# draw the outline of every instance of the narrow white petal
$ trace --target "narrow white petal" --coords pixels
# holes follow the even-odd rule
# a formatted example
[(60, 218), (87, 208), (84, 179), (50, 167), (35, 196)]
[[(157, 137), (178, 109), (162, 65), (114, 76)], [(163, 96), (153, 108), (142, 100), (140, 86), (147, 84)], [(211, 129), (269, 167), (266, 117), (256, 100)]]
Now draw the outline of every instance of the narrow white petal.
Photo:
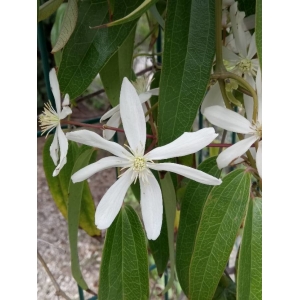
[(253, 99), (252, 97), (245, 94), (243, 96), (244, 100), (244, 104), (247, 117), (247, 118), (250, 122), (251, 123), (252, 123), (253, 109)]
[(234, 65), (238, 63), (241, 59), (241, 58), (232, 51), (227, 48), (223, 46), (222, 49), (223, 59), (227, 60), (233, 63)]
[(109, 118), (117, 112), (120, 111), (120, 106), (118, 105), (114, 107), (107, 112), (101, 117), (100, 122), (101, 122)]
[(59, 163), (56, 167), (53, 173), (53, 177), (54, 176), (58, 175), (60, 171), (66, 163), (67, 162), (66, 155), (67, 157), (68, 147), (68, 141), (65, 135), (60, 126), (57, 126), (56, 131), (57, 129), (58, 135), (58, 141), (59, 145), (60, 159)]
[(254, 134), (250, 137), (245, 139), (238, 142), (232, 146), (223, 151), (218, 157), (217, 162), (219, 169), (221, 169), (229, 165), (233, 162), (235, 163), (235, 160), (245, 153), (257, 139), (257, 138)]
[[(118, 128), (120, 126), (121, 122), (120, 111), (117, 111), (108, 121), (106, 124), (108, 126)], [(103, 137), (104, 139), (109, 140), (112, 138), (116, 131), (107, 129), (103, 130)]]
[(60, 120), (64, 119), (65, 118), (72, 113), (72, 111), (70, 107), (66, 106), (65, 105), (60, 113), (58, 113)]
[(255, 28), (255, 14), (251, 15), (250, 15), (246, 17), (245, 17), (243, 21), (244, 21), (244, 30), (250, 30), (254, 28)]
[(262, 141), (260, 141), (258, 147), (256, 158), (256, 164), (258, 172), (261, 178), (262, 178)]
[(56, 130), (54, 135), (52, 143), (50, 147), (50, 155), (53, 161), (55, 166), (57, 165), (59, 156), (58, 155), (58, 151), (59, 147), (58, 142), (58, 131)]
[(247, 57), (248, 59), (252, 59), (253, 57), (257, 52), (256, 44), (255, 35), (255, 31), (251, 38), (251, 40), (248, 51)]
[(61, 101), (59, 85), (55, 69), (53, 68), (52, 68), (49, 73), (49, 78), (50, 84), (55, 101), (56, 105), (56, 111), (59, 112), (61, 111)]
[(158, 96), (159, 94), (159, 88), (155, 88), (153, 89), (152, 89), (146, 92), (139, 94), (139, 96), (141, 103), (143, 103), (150, 99), (152, 95), (153, 96)]
[(262, 69), (258, 68), (256, 79), (256, 84), (258, 100), (258, 120), (262, 125), (262, 77), (261, 70)]
[(141, 208), (143, 219), (144, 224), (148, 240), (156, 240), (160, 234), (162, 224), (163, 212), (163, 206), (161, 190), (159, 185), (155, 177), (151, 174), (147, 175), (148, 182), (144, 182), (143, 180), (140, 180), (141, 198)]
[(201, 113), (203, 114), (205, 108), (209, 107), (210, 106), (219, 105), (223, 107), (225, 107), (223, 99), (221, 94), (220, 87), (218, 82), (216, 82), (212, 87), (211, 85), (210, 89), (206, 95), (203, 102), (201, 106)]
[[(142, 109), (143, 107), (144, 116), (146, 114), (148, 110), (146, 104), (144, 103), (142, 103)], [(149, 114), (145, 117), (145, 121), (148, 122), (149, 118)], [(147, 103), (149, 104), (149, 100)]]
[(127, 139), (132, 150), (136, 153), (142, 155), (145, 147), (146, 137), (146, 127), (145, 118), (141, 103), (136, 91), (134, 87), (125, 76), (122, 83), (120, 98), (120, 110), (123, 126)]
[(194, 153), (200, 150), (206, 146), (214, 140), (218, 136), (215, 132), (214, 128), (210, 127), (211, 128), (207, 128), (201, 129), (195, 132), (185, 132), (178, 138), (172, 142), (164, 146), (158, 147), (149, 152), (144, 156), (149, 160), (155, 160), (166, 159), (174, 157), (178, 157)]
[(66, 106), (70, 105), (70, 99), (69, 94), (66, 94), (63, 101), (62, 106)]
[(76, 131), (69, 133), (66, 134), (66, 135), (68, 139), (76, 142), (105, 150), (119, 157), (126, 158), (134, 157), (125, 149), (125, 148), (116, 143), (112, 142), (106, 140), (96, 133), (88, 130), (78, 130), (80, 131)]
[(95, 221), (97, 228), (101, 229), (105, 229), (109, 227), (114, 220), (120, 209), (127, 191), (134, 179), (132, 176), (132, 171), (128, 170), (110, 187), (101, 200), (96, 210), (95, 217)]
[(220, 106), (213, 106), (205, 109), (204, 112), (205, 117), (207, 118), (209, 122), (219, 127), (233, 132), (242, 133), (246, 134), (254, 132), (254, 131), (251, 127), (251, 123), (245, 118), (237, 113), (230, 110), (226, 108), (224, 108)]
[(159, 171), (168, 171), (173, 172), (180, 175), (198, 182), (201, 183), (209, 185), (220, 185), (223, 181), (214, 177), (204, 172), (185, 166), (173, 163), (148, 163), (147, 166), (152, 169)]

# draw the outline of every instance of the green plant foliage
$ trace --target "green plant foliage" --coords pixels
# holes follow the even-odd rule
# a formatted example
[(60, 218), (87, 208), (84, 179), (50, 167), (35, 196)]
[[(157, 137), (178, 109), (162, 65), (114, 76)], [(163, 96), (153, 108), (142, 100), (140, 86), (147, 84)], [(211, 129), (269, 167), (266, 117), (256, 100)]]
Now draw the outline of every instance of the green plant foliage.
[(237, 300), (251, 300), (262, 299), (262, 198), (255, 198), (249, 202), (249, 204), (243, 235), (239, 256), (237, 283)]
[(163, 57), (163, 66), (161, 75), (160, 88), (158, 118), (158, 129), (159, 145), (164, 145), (176, 139), (184, 132), (190, 131), (192, 125), (204, 96), (209, 79), (215, 52), (215, 33), (214, 22), (215, 0), (196, 1), (178, 0), (170, 0), (167, 4), (167, 20), (165, 30), (164, 48)]
[(105, 241), (100, 272), (99, 291), (98, 293), (99, 299), (106, 300), (115, 299), (144, 300), (148, 299), (149, 294), (148, 261), (144, 232), (140, 221), (135, 211), (129, 205), (124, 205), (121, 210), (110, 227), (108, 228)]
[(214, 300), (236, 300), (236, 285), (232, 280), (232, 279), (224, 274), (223, 274), (218, 285), (213, 298), (211, 299)]
[(255, 23), (256, 21), (255, 28), (255, 34), (257, 50), (259, 52), (257, 52), (259, 60), (260, 66), (262, 69), (262, 0), (257, 0), (256, 5), (256, 18)]
[(246, 16), (247, 16), (255, 14), (256, 0), (238, 0), (238, 10), (240, 11), (244, 11)]
[(39, 7), (38, 18), (38, 22), (39, 22), (46, 19), (52, 15), (59, 7), (63, 2), (63, 0), (49, 0)]
[(211, 300), (213, 296), (225, 268), (234, 244), (237, 233), (244, 217), (246, 208), (248, 203), (251, 183), (251, 174), (240, 169), (232, 172), (224, 177), (222, 184), (213, 188), (209, 195), (203, 208), (202, 214), (196, 237), (195, 244), (191, 260), (189, 276), (189, 292), (188, 297), (191, 299)]

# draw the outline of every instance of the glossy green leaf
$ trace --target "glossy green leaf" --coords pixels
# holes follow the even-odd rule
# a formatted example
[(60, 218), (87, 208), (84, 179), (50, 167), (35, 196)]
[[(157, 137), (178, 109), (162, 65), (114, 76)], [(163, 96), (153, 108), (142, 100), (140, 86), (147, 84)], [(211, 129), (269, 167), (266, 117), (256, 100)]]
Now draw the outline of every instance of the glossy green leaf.
[(232, 280), (232, 279), (224, 274), (223, 274), (218, 285), (213, 298), (211, 299), (214, 300), (236, 300), (236, 285)]
[(244, 11), (246, 16), (252, 15), (255, 14), (256, 0), (239, 0), (238, 3), (238, 10), (240, 11)]
[[(75, 162), (80, 154), (87, 150), (92, 148), (86, 146), (82, 146), (79, 148), (76, 143), (69, 141), (69, 145), (67, 157), (67, 162), (58, 175), (55, 177), (52, 176), (55, 166), (50, 155), (49, 149), (53, 139), (53, 136), (49, 136), (46, 141), (44, 146), (43, 153), (43, 165), (46, 178), (49, 188), (51, 194), (53, 199), (63, 216), (67, 219), (67, 214), (68, 194), (69, 184), (73, 167)], [(80, 216), (80, 221), (79, 226), (91, 236), (99, 235), (100, 231), (96, 228), (94, 218), (95, 211), (95, 207), (93, 199), (87, 182), (85, 182), (84, 187), (82, 202), (82, 206)], [(90, 162), (94, 162), (94, 154)]]
[(255, 33), (256, 42), (258, 58), (259, 58), (260, 67), (262, 68), (262, 0), (257, 0), (256, 4), (256, 8)]
[(135, 26), (118, 50), (108, 61), (105, 65), (100, 72), (100, 75), (105, 91), (112, 106), (115, 106), (119, 104), (120, 93), (121, 89), (122, 82), (124, 77), (126, 77), (130, 80), (132, 80), (131, 76), (132, 74), (132, 62), (133, 50), (135, 34)]
[[(159, 87), (161, 71), (158, 71), (154, 73), (152, 81), (150, 87), (152, 89), (157, 88)], [(158, 96), (152, 96), (150, 99), (151, 107), (157, 104), (158, 100)], [(154, 122), (157, 124), (157, 115), (158, 109), (156, 106), (156, 108), (152, 110), (152, 114)]]
[(39, 22), (45, 19), (46, 19), (52, 15), (59, 7), (63, 2), (63, 0), (49, 0), (39, 7), (38, 20)]
[(245, 214), (245, 211), (248, 203), (251, 183), (251, 174), (239, 168), (225, 176), (222, 184), (213, 188), (208, 197), (203, 208), (199, 227), (196, 236), (195, 244), (191, 260), (189, 275), (189, 292), (188, 297), (191, 299), (211, 300), (214, 294), (225, 268), (234, 244), (239, 229)]
[[(71, 100), (82, 94), (110, 58), (118, 49), (123, 43), (135, 25), (136, 21), (130, 22), (120, 26), (95, 30), (89, 28), (100, 23), (109, 21), (108, 7), (107, 0), (87, 0), (78, 2), (78, 20), (73, 34), (64, 48), (61, 64), (58, 73), (58, 78), (61, 90), (64, 94), (69, 93)], [(119, 0), (114, 10), (114, 17), (119, 18), (123, 17), (136, 8), (142, 1), (140, 0)]]
[(174, 140), (184, 133), (190, 131), (201, 103), (204, 97), (209, 79), (215, 52), (215, 17), (214, 0), (195, 1), (193, 0), (171, 0), (167, 2), (167, 11), (164, 44), (163, 63), (160, 88), (158, 118), (158, 131), (159, 145), (164, 145)]
[(105, 28), (124, 24), (131, 21), (135, 20), (141, 16), (144, 13), (153, 5), (159, 0), (145, 0), (142, 4), (133, 11), (127, 15), (125, 17), (112, 22), (100, 25), (95, 26), (94, 28)]
[[(189, 293), (189, 276), (191, 264), (191, 260), (194, 250), (197, 231), (199, 227), (203, 208), (206, 200), (213, 187), (213, 186), (203, 184), (190, 180), (186, 188), (186, 191), (182, 200), (179, 226), (177, 238), (176, 253), (176, 259), (177, 275), (182, 288), (187, 296)], [(216, 157), (212, 157), (207, 159), (199, 165), (198, 169), (215, 177), (219, 178), (221, 172), (218, 168), (216, 162)]]
[(54, 53), (60, 50), (65, 46), (72, 34), (75, 28), (78, 16), (78, 11), (77, 0), (68, 0), (67, 8), (66, 9), (61, 26), (61, 28), (59, 36), (56, 43), (51, 52), (52, 53)]
[[(69, 238), (71, 257), (71, 266), (72, 274), (77, 283), (82, 289), (87, 290), (88, 286), (83, 278), (80, 268), (77, 245), (78, 237), (78, 230), (82, 201), (81, 201), (83, 193), (84, 185), (85, 181), (79, 182), (74, 184), (70, 180), (69, 188), (68, 211), (68, 228)], [(88, 164), (95, 149), (89, 149), (80, 155), (76, 161), (72, 171), (72, 175), (73, 174), (84, 167)]]
[(135, 300), (147, 300), (149, 295), (148, 268), (148, 259), (144, 231), (141, 223), (135, 211), (130, 206), (125, 205), (121, 210), (112, 224), (108, 229), (105, 240), (100, 271), (99, 291), (98, 294), (100, 300), (122, 299)]
[(261, 198), (252, 199), (249, 204), (240, 250), (239, 257), (237, 281), (237, 300), (253, 300), (262, 299), (262, 202)]

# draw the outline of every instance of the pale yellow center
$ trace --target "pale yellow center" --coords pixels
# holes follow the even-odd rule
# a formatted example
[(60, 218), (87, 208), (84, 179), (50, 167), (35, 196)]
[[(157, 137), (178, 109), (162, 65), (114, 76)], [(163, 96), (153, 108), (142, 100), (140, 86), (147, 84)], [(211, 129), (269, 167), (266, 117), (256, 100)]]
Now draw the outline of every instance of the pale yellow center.
[(243, 72), (246, 72), (251, 70), (251, 60), (247, 59), (242, 59), (238, 65), (239, 69)]
[(50, 100), (49, 102), (45, 104), (45, 108), (41, 115), (39, 117), (40, 126), (42, 130), (42, 134), (44, 134), (45, 131), (55, 128), (59, 123), (60, 125), (60, 120), (58, 115), (57, 113), (52, 106)]
[(137, 172), (143, 171), (146, 167), (146, 162), (144, 158), (142, 157), (135, 157), (134, 159), (133, 166), (133, 170), (135, 171), (139, 171)]

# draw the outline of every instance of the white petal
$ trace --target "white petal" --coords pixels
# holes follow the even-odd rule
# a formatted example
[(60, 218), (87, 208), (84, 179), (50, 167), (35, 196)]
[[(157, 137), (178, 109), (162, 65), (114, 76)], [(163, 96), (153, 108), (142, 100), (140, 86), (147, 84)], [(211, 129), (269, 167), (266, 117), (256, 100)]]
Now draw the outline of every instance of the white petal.
[(257, 139), (257, 138), (254, 134), (250, 137), (245, 139), (238, 142), (225, 150), (220, 154), (219, 155), (217, 159), (217, 163), (220, 170), (221, 169), (231, 164), (234, 160), (238, 158), (246, 152)]
[(209, 107), (210, 106), (219, 105), (223, 107), (225, 107), (223, 99), (221, 94), (220, 87), (218, 82), (216, 82), (212, 87), (211, 85), (210, 89), (206, 95), (203, 102), (201, 106), (201, 113), (203, 114), (205, 108)]
[(246, 72), (245, 74), (244, 72), (244, 79), (255, 89), (256, 89), (255, 84), (255, 82), (253, 76), (250, 72)]
[(248, 51), (247, 57), (248, 59), (252, 59), (255, 54), (257, 53), (256, 42), (255, 37), (255, 33), (254, 33), (251, 38), (251, 40)]
[(87, 179), (96, 173), (112, 167), (124, 167), (128, 166), (129, 167), (132, 163), (128, 160), (123, 158), (112, 156), (108, 157), (107, 157), (100, 159), (100, 160), (85, 167), (81, 169), (72, 175), (71, 179), (72, 179), (73, 183), (80, 182)]
[(155, 88), (153, 89), (143, 93), (139, 94), (139, 96), (141, 103), (143, 103), (150, 99), (152, 95), (153, 96), (158, 96), (159, 94), (159, 88)]
[(66, 106), (70, 105), (70, 99), (69, 94), (66, 94), (63, 101), (62, 106)]
[(61, 103), (60, 92), (59, 85), (55, 69), (53, 68), (52, 68), (49, 73), (49, 78), (50, 84), (55, 101), (56, 105), (56, 111), (59, 112), (61, 111)]
[(255, 26), (255, 14), (251, 15), (250, 15), (246, 17), (245, 17), (243, 21), (244, 21), (244, 30), (250, 30), (254, 28)]
[(251, 127), (251, 123), (245, 118), (237, 113), (230, 110), (226, 108), (224, 108), (220, 106), (213, 106), (205, 109), (204, 112), (205, 117), (209, 120), (209, 122), (221, 128), (234, 132), (247, 134), (250, 133), (255, 132)]
[[(146, 114), (148, 110), (146, 105), (144, 104), (146, 103), (142, 103), (142, 109), (143, 107), (144, 116)], [(145, 121), (148, 122), (149, 118), (149, 114), (145, 117)], [(149, 104), (149, 100), (147, 103)]]
[(250, 122), (251, 123), (252, 123), (253, 109), (253, 99), (252, 97), (245, 94), (243, 96), (244, 100), (244, 104), (247, 117), (247, 118)]
[(148, 240), (156, 240), (160, 234), (162, 224), (163, 212), (163, 206), (161, 190), (159, 185), (155, 177), (151, 174), (147, 175), (148, 182), (146, 183), (142, 180), (140, 180), (141, 198), (141, 208), (143, 219), (144, 224)]
[(222, 49), (223, 58), (226, 60), (227, 60), (233, 63), (234, 65), (238, 63), (241, 59), (241, 58), (232, 51), (223, 46)]
[(120, 111), (120, 106), (118, 105), (114, 107), (107, 112), (101, 117), (100, 122), (109, 118), (117, 112)]
[(256, 84), (258, 100), (258, 120), (262, 125), (262, 77), (261, 70), (262, 69), (258, 68), (256, 79)]
[(105, 229), (109, 227), (115, 218), (119, 211), (122, 205), (125, 196), (127, 191), (134, 179), (134, 177), (132, 178), (132, 170), (127, 170), (108, 190), (103, 197), (100, 202), (96, 210), (95, 221), (97, 228), (101, 229)]
[(128, 141), (131, 148), (136, 154), (143, 155), (145, 146), (146, 138), (146, 127), (145, 118), (140, 100), (134, 87), (125, 76), (122, 83), (120, 98), (120, 112), (124, 130)]
[(69, 133), (66, 134), (66, 135), (68, 139), (76, 142), (105, 150), (119, 157), (126, 158), (134, 157), (123, 147), (116, 143), (108, 141), (103, 138), (99, 135), (94, 132), (87, 130), (78, 130), (80, 131), (76, 131)]
[(58, 135), (58, 141), (59, 145), (60, 159), (59, 163), (56, 167), (53, 173), (53, 177), (54, 176), (58, 175), (60, 171), (66, 163), (67, 162), (66, 155), (67, 157), (68, 147), (68, 141), (65, 135), (60, 126), (57, 126), (56, 131), (57, 129)]
[(65, 118), (72, 113), (72, 111), (70, 107), (66, 106), (65, 105), (60, 113), (58, 113), (60, 120), (64, 119)]
[(51, 146), (50, 147), (50, 155), (56, 167), (58, 160), (58, 151), (59, 147), (58, 142), (58, 133), (57, 129), (56, 129)]
[(214, 177), (204, 172), (185, 166), (173, 163), (161, 163), (157, 164), (153, 163), (148, 163), (147, 166), (152, 169), (159, 171), (168, 171), (173, 172), (180, 175), (198, 182), (201, 183), (209, 185), (220, 185), (223, 181)]
[(258, 147), (256, 158), (256, 164), (258, 172), (261, 178), (262, 178), (262, 141), (260, 141)]
[[(106, 124), (108, 126), (118, 128), (120, 126), (121, 122), (120, 111), (117, 111), (108, 121)], [(103, 130), (103, 137), (104, 139), (109, 140), (112, 138), (116, 131), (107, 129)]]
[(211, 128), (207, 128), (201, 129), (195, 132), (185, 132), (178, 138), (172, 142), (164, 146), (158, 147), (149, 152), (144, 156), (149, 160), (155, 160), (166, 159), (174, 157), (178, 157), (194, 153), (200, 150), (206, 146), (214, 140), (218, 136), (215, 132), (214, 128), (210, 127)]

